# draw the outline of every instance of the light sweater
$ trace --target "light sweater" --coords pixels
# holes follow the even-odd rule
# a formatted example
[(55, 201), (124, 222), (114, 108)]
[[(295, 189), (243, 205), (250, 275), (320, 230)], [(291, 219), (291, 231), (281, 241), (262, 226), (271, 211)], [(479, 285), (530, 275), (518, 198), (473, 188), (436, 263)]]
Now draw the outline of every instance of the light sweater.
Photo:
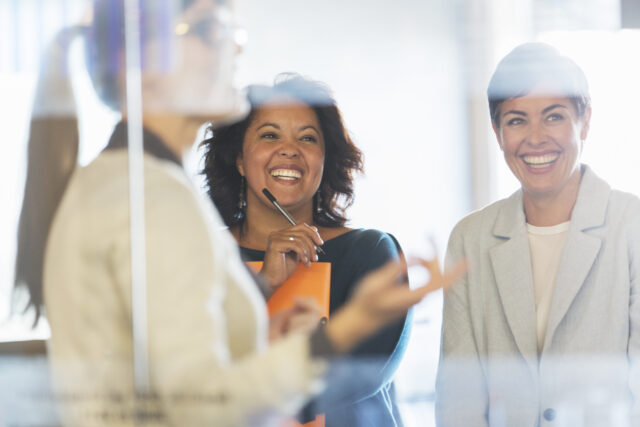
[(550, 308), (555, 286), (556, 278), (570, 222), (568, 221), (554, 226), (538, 227), (527, 223), (527, 229), (529, 241), (536, 310), (537, 343), (539, 353), (542, 349), (545, 338)]
[[(310, 357), (308, 335), (292, 335), (267, 349), (268, 321), (262, 298), (241, 261), (235, 244), (210, 203), (198, 195), (181, 169), (172, 163), (154, 158), (147, 154), (144, 158), (149, 369), (152, 395), (145, 425), (215, 426), (266, 425), (281, 415), (293, 415), (321, 385), (320, 376), (326, 369), (325, 363)], [(60, 405), (64, 426), (134, 425), (133, 406), (130, 251), (127, 150), (105, 151), (91, 164), (75, 172), (57, 212), (49, 237), (45, 260), (44, 285), (46, 312), (52, 331), (49, 348), (55, 399)]]

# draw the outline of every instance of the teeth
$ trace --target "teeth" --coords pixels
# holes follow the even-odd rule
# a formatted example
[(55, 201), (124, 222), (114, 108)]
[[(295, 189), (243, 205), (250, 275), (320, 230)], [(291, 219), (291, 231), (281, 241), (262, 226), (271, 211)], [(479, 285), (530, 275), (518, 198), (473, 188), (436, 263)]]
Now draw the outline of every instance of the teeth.
[(299, 171), (291, 169), (275, 169), (270, 172), (270, 174), (274, 177), (289, 180), (299, 179), (301, 177), (301, 173)]
[(528, 165), (534, 167), (545, 167), (549, 164), (555, 161), (558, 157), (557, 152), (552, 154), (548, 154), (537, 156), (532, 155), (524, 156), (523, 157), (524, 162)]

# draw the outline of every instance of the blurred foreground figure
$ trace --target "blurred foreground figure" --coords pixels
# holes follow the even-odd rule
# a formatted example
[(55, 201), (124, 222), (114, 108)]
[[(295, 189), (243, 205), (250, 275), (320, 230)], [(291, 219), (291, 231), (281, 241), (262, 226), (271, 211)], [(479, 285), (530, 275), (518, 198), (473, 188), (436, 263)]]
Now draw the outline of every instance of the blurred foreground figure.
[[(399, 316), (430, 291), (450, 283), (455, 276), (442, 276), (433, 263), (426, 263), (432, 274), (431, 284), (412, 291), (396, 284), (403, 266), (392, 263), (364, 278), (354, 298), (323, 328), (317, 327), (317, 307), (304, 300), (269, 323), (263, 300), (215, 209), (193, 189), (180, 164), (183, 153), (192, 145), (199, 127), (208, 120), (221, 121), (237, 117), (243, 104), (230, 84), (239, 35), (232, 20), (231, 5), (222, 0), (135, 1), (95, 0), (90, 23), (62, 32), (43, 68), (29, 143), (29, 168), (20, 228), (16, 284), (28, 288), (32, 305), (49, 319), (52, 332), (49, 348), (55, 398), (63, 425), (77, 426), (128, 425), (225, 426), (268, 426), (282, 415), (296, 413), (308, 398), (322, 389), (329, 356), (345, 352)], [(99, 99), (123, 116), (104, 151), (88, 167), (76, 168), (78, 140), (73, 99), (66, 76), (66, 50), (72, 37), (82, 35), (88, 72)], [(136, 164), (134, 142), (142, 137), (144, 153)], [(139, 32), (125, 30), (125, 22), (139, 24)]]
[(489, 84), (488, 94), (492, 125), (507, 164), (522, 186), (512, 195), (464, 218), (455, 228), (449, 240), (448, 261), (464, 258), (469, 261), (469, 273), (445, 295), (441, 362), (437, 382), (437, 418), (439, 426), (527, 426), (546, 425), (581, 426), (639, 426), (638, 414), (640, 343), (640, 276), (640, 199), (613, 189), (580, 160), (592, 116), (587, 81), (580, 67), (550, 46), (533, 42), (517, 47), (500, 62)]

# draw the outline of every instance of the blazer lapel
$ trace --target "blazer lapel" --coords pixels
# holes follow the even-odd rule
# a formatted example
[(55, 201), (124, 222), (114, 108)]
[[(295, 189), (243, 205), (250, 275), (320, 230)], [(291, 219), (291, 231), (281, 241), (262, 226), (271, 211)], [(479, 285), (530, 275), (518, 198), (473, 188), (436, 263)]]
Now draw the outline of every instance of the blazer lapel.
[(528, 238), (526, 233), (525, 220), (522, 204), (522, 194), (520, 190), (509, 198), (498, 214), (493, 232), (495, 236), (506, 241), (491, 248), (489, 252), (498, 290), (506, 318), (518, 348), (535, 374), (537, 370), (537, 343), (535, 301), (533, 286)]
[(596, 176), (588, 167), (584, 165), (585, 169), (576, 202), (572, 212), (571, 222), (557, 275), (554, 292), (550, 309), (543, 351), (549, 346), (552, 341), (554, 333), (567, 313), (573, 301), (583, 285), (598, 255), (601, 245), (601, 239), (586, 232), (591, 229), (602, 226), (605, 222), (606, 210), (611, 189), (608, 184)]

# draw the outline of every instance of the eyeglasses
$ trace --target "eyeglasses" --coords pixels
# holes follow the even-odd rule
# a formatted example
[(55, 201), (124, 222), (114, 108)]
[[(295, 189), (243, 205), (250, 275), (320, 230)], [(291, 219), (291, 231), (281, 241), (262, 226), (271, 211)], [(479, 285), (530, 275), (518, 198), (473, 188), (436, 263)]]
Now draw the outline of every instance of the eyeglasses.
[(247, 38), (247, 33), (245, 29), (232, 22), (228, 19), (221, 19), (205, 18), (193, 23), (181, 22), (176, 25), (174, 29), (174, 33), (179, 36), (193, 35), (199, 38), (209, 46), (214, 47), (225, 41), (230, 40), (238, 47), (242, 47), (246, 44)]

